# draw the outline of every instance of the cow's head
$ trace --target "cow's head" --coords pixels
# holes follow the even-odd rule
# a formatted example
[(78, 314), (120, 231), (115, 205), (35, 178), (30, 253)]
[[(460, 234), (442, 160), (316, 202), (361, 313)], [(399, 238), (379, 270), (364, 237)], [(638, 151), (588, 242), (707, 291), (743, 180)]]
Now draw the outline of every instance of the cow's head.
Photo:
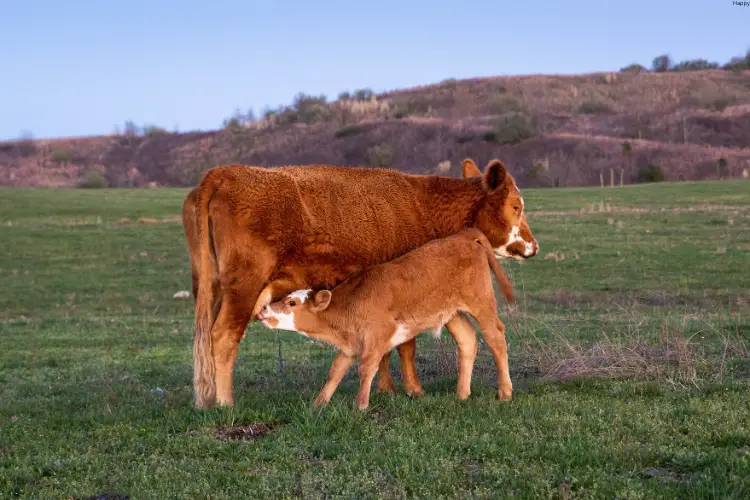
[(480, 202), (474, 226), (486, 235), (498, 257), (522, 260), (535, 256), (539, 251), (539, 246), (527, 223), (524, 208), (524, 201), (512, 175), (505, 168), (502, 162), (496, 159), (489, 162), (483, 175), (471, 159), (465, 159), (462, 164), (462, 174), (463, 178), (481, 177), (484, 196)]

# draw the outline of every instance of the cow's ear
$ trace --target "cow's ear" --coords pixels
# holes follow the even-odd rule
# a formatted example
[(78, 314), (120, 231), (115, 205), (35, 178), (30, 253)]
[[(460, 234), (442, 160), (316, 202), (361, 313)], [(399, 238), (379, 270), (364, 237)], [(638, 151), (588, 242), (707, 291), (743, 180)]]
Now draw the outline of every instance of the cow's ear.
[(313, 303), (311, 309), (314, 312), (319, 312), (325, 310), (329, 306), (331, 299), (332, 295), (329, 290), (319, 290), (315, 295), (313, 299)]
[(466, 178), (477, 177), (481, 176), (481, 173), (475, 162), (472, 159), (468, 158), (464, 159), (461, 165), (462, 173), (462, 178)]
[(491, 192), (493, 191), (502, 185), (506, 177), (506, 170), (504, 165), (499, 159), (495, 159), (490, 161), (485, 171), (483, 178), (484, 185), (487, 190)]

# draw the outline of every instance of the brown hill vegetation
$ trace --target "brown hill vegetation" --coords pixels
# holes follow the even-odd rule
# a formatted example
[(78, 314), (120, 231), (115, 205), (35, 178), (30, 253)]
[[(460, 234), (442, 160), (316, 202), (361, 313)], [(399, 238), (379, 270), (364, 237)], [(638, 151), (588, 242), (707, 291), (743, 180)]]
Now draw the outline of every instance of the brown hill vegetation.
[(222, 163), (242, 163), (267, 166), (322, 163), (390, 166), (407, 172), (458, 176), (460, 160), (468, 156), (483, 164), (495, 156), (502, 159), (523, 186), (558, 186), (598, 185), (603, 177), (608, 184), (611, 174), (619, 182), (621, 168), (624, 183), (647, 180), (646, 170), (662, 172), (665, 180), (692, 180), (742, 176), (750, 167), (750, 71), (742, 67), (688, 71), (648, 71), (631, 67), (618, 72), (568, 76), (518, 76), (445, 81), (438, 84), (377, 94), (364, 89), (330, 102), (323, 97), (298, 95), (290, 106), (266, 112), (262, 118), (252, 120), (239, 115), (228, 120), (220, 131), (173, 133), (155, 127), (140, 132), (131, 127), (123, 133), (97, 137), (43, 140), (27, 138), (0, 144), (0, 184), (18, 186), (186, 186), (195, 184), (203, 170)]

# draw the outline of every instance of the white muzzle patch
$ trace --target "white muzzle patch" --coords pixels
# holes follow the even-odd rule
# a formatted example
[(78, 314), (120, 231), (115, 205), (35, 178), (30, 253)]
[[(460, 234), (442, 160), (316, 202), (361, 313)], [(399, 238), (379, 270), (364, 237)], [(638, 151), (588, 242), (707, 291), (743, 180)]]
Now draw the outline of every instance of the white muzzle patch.
[[(287, 313), (279, 313), (271, 312), (266, 315), (262, 321), (263, 325), (268, 328), (285, 330), (290, 331), (297, 331), (295, 324), (293, 312)], [(271, 319), (275, 320), (275, 325), (272, 325)]]
[(523, 260), (522, 256), (508, 252), (507, 248), (511, 245), (517, 243), (521, 243), (524, 247), (523, 254), (526, 258), (534, 254), (534, 249), (533, 244), (525, 241), (520, 235), (520, 226), (513, 226), (509, 234), (507, 242), (503, 245), (494, 249), (495, 255), (500, 258), (512, 258), (518, 260)]

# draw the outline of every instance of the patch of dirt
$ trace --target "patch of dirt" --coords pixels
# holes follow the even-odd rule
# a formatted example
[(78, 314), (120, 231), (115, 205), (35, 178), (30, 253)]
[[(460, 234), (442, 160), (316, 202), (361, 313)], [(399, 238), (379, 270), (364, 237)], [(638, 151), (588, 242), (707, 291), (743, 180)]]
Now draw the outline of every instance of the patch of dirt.
[(101, 494), (95, 494), (88, 497), (88, 500), (129, 500), (130, 497), (127, 495), (123, 495), (115, 493), (103, 493)]
[(689, 481), (693, 478), (690, 474), (672, 469), (659, 467), (650, 467), (642, 470), (640, 473), (642, 477), (657, 479), (661, 481), (667, 481), (684, 482)]
[(214, 433), (215, 438), (225, 441), (236, 440), (250, 440), (263, 437), (268, 434), (280, 424), (276, 421), (270, 421), (266, 422), (255, 422), (244, 425), (225, 427), (217, 429)]

